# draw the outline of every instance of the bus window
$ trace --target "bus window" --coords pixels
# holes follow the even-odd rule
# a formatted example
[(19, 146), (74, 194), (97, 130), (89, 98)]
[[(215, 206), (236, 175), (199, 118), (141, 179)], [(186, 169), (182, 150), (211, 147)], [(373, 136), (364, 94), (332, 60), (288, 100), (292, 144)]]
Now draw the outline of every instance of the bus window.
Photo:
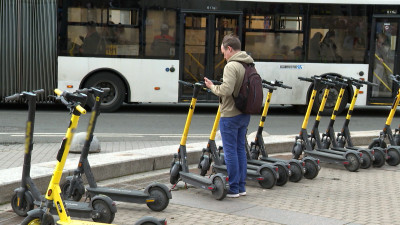
[(296, 58), (295, 52), (298, 48), (302, 48), (303, 38), (303, 34), (299, 33), (272, 33), (250, 32), (246, 32), (246, 51), (256, 60), (262, 60), (285, 61), (302, 61), (302, 58)]
[(118, 56), (120, 57), (139, 56), (139, 40), (138, 9), (113, 9), (101, 8), (91, 4), (82, 4), (82, 6), (78, 5), (68, 8), (67, 42), (66, 49), (60, 49), (63, 54), (74, 56)]
[(363, 63), (365, 58), (367, 43), (367, 16), (338, 16), (314, 15), (310, 17), (310, 36), (308, 50), (308, 60), (312, 62), (359, 63)]
[(108, 24), (103, 27), (103, 36), (105, 39), (107, 44), (106, 47), (106, 55), (111, 56), (139, 56), (139, 27), (138, 20), (139, 14), (137, 9), (110, 9), (109, 14)]
[(304, 61), (303, 52), (302, 16), (282, 16), (246, 16), (246, 29), (245, 48), (248, 53), (256, 60), (287, 61)]
[(167, 57), (175, 57), (176, 33), (176, 12), (171, 10), (147, 10), (146, 27), (146, 43), (145, 54), (146, 56)]

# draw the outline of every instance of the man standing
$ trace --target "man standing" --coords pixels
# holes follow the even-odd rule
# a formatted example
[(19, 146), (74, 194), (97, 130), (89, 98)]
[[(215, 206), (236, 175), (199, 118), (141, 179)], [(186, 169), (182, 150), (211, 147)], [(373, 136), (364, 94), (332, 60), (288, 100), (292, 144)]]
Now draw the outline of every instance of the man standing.
[(221, 51), (227, 61), (223, 74), (223, 83), (220, 85), (214, 85), (209, 79), (204, 78), (206, 86), (216, 95), (220, 97), (220, 108), (221, 112), (220, 129), (227, 168), (229, 179), (230, 190), (228, 192), (227, 197), (237, 197), (246, 195), (246, 189), (245, 189), (247, 169), (247, 161), (245, 149), (245, 138), (250, 118), (250, 114), (244, 114), (235, 107), (233, 96), (238, 96), (243, 80), (245, 72), (245, 67), (239, 62), (249, 63), (253, 63), (254, 61), (245, 51), (241, 51), (241, 43), (237, 36), (231, 34), (224, 37), (221, 46)]

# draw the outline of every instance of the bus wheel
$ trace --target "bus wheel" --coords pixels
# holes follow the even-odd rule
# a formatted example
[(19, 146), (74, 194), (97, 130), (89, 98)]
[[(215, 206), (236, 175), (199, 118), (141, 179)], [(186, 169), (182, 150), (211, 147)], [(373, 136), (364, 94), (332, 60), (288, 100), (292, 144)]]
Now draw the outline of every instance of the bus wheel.
[[(327, 116), (332, 115), (332, 114), (340, 89), (336, 87), (332, 87), (334, 88), (331, 88), (325, 105), (324, 110), (321, 114)], [(319, 108), (323, 98), (325, 87), (321, 85), (321, 86), (317, 88), (317, 93), (314, 104), (312, 109), (314, 113), (318, 113)], [(337, 113), (336, 115), (339, 115), (345, 108), (347, 104), (348, 100), (348, 90), (345, 90), (343, 96), (342, 100)]]
[[(87, 88), (95, 87), (100, 88), (110, 88), (109, 93), (105, 95), (101, 103), (100, 108), (102, 112), (111, 112), (117, 110), (122, 104), (124, 100), (126, 93), (125, 86), (121, 79), (115, 75), (111, 73), (105, 72), (99, 72), (88, 79), (84, 86)], [(94, 104), (95, 99), (89, 96), (87, 105), (91, 108)]]

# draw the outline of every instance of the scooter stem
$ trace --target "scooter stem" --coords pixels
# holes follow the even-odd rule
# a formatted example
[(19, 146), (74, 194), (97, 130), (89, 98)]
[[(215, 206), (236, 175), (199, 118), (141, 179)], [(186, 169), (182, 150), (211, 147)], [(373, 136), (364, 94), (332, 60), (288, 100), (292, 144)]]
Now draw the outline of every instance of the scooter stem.
[(349, 108), (348, 112), (346, 116), (346, 120), (350, 120), (352, 113), (353, 110), (356, 102), (357, 96), (358, 98), (359, 90), (360, 90), (357, 86), (356, 89), (355, 89), (353, 97), (350, 105)]
[(213, 127), (211, 132), (210, 137), (209, 139), (211, 140), (215, 140), (216, 133), (219, 123), (221, 115), (220, 108), (220, 107), (219, 105), (218, 109), (214, 122)]
[(400, 88), (399, 88), (396, 98), (393, 104), (389, 115), (386, 121), (386, 125), (389, 126), (390, 126), (395, 113), (398, 105), (399, 104), (400, 96)]
[(302, 129), (306, 129), (307, 127), (309, 118), (311, 113), (312, 107), (314, 103), (315, 97), (317, 92), (318, 91), (314, 88), (311, 95), (307, 109), (306, 114), (303, 121), (302, 128)]
[(336, 103), (334, 109), (332, 113), (331, 120), (335, 120), (336, 118), (337, 113), (339, 108), (342, 101), (343, 95), (345, 91), (345, 88), (341, 87), (338, 98), (337, 97)]
[(268, 111), (270, 103), (272, 96), (272, 90), (269, 90), (267, 94), (266, 100), (264, 106), (261, 119), (260, 120), (259, 127), (263, 128), (264, 126), (265, 121)]

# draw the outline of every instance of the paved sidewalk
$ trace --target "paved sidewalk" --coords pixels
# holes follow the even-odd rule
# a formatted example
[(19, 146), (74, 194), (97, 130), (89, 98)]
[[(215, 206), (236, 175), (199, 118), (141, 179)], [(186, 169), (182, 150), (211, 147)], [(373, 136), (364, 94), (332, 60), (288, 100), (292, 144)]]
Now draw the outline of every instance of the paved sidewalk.
[[(153, 212), (144, 205), (140, 205), (118, 202), (117, 206), (118, 210), (114, 224), (133, 224), (140, 216), (149, 215), (168, 218), (168, 224), (396, 224), (400, 224), (397, 214), (400, 207), (400, 198), (398, 194), (398, 187), (400, 183), (399, 167), (393, 167), (386, 165), (380, 169), (374, 168), (353, 173), (349, 172), (343, 168), (322, 163), (322, 170), (316, 179), (312, 180), (303, 179), (298, 183), (289, 183), (282, 187), (275, 187), (271, 190), (261, 189), (257, 183), (250, 183), (247, 190), (248, 196), (237, 199), (225, 199), (221, 201), (215, 201), (209, 192), (189, 186), (187, 191), (182, 182), (172, 191), (173, 198), (167, 209), (162, 212)], [(170, 187), (168, 173), (171, 160), (179, 145), (176, 141), (162, 141), (158, 142), (131, 142), (101, 143), (102, 153), (91, 154), (89, 158), (95, 177), (105, 185), (129, 189), (144, 189), (149, 182), (157, 181)], [(0, 146), (0, 205), (0, 224), (17, 224), (22, 220), (13, 213), (10, 206), (7, 202), (20, 182), (23, 145)], [(59, 143), (52, 144), (35, 144), (32, 171), (32, 176), (39, 187), (44, 191), (47, 186), (55, 165), (54, 159), (59, 147)], [(268, 136), (266, 146), (281, 157), (289, 157), (284, 152), (288, 153), (293, 143), (295, 134), (285, 136)], [(194, 143), (187, 142), (189, 163), (197, 163), (198, 157), (206, 142)], [(379, 133), (378, 131), (352, 133), (355, 145), (364, 145)], [(76, 167), (79, 154), (71, 154), (66, 162), (65, 175), (70, 174)]]

